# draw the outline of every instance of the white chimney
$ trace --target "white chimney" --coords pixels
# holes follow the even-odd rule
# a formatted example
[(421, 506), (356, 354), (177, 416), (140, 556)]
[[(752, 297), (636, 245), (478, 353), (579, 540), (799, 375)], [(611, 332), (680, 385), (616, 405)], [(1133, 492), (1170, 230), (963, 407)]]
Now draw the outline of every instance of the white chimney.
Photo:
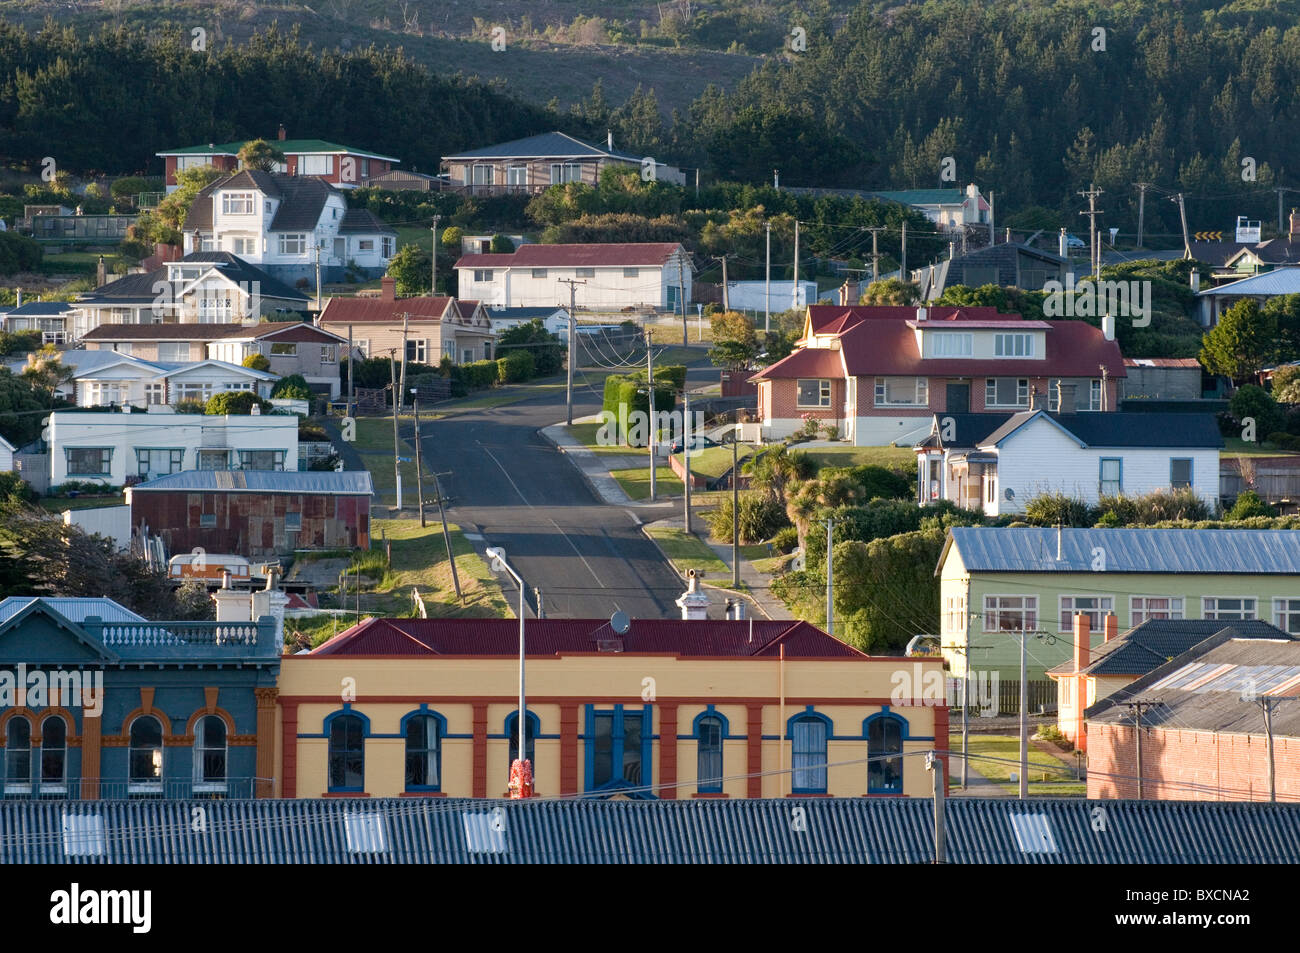
[(688, 589), (676, 600), (676, 604), (681, 610), (683, 620), (702, 620), (707, 619), (707, 610), (710, 603), (709, 597), (699, 589), (697, 571), (692, 569), (687, 571), (688, 583)]
[(919, 322), (925, 322), (928, 318), (928, 310), (924, 307), (918, 307), (916, 310), (916, 320)]
[(1061, 227), (1058, 241), (1058, 255), (1063, 258), (1068, 258), (1068, 242), (1066, 229)]
[(1200, 279), (1199, 272), (1194, 269), (1190, 272), (1189, 279), (1190, 287), (1193, 293), (1199, 292), (1200, 288)]
[(289, 600), (287, 595), (278, 588), (279, 569), (272, 566), (268, 571), (266, 588), (250, 593), (250, 621), (256, 621), (263, 616), (270, 616), (275, 621), (275, 642), (281, 652), (283, 648), (285, 611)]
[(613, 151), (614, 145), (613, 141), (612, 130), (607, 130), (607, 148), (609, 151)]
[(16, 307), (21, 307), (23, 303), (23, 290), (20, 286), (15, 289), (16, 295)]
[(1102, 329), (1105, 340), (1112, 341), (1115, 339), (1115, 317), (1108, 312), (1102, 316)]

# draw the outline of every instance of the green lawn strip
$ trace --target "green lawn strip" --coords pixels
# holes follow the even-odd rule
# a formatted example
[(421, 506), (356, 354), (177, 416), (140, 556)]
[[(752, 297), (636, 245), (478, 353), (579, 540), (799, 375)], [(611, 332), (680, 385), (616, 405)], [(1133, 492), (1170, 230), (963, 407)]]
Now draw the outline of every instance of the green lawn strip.
[(540, 393), (564, 388), (565, 384), (561, 382), (518, 386), (496, 391), (491, 391), (479, 396), (433, 405), (430, 417), (436, 419), (464, 411), (486, 409), (507, 405), (534, 397)]
[[(649, 498), (649, 467), (610, 471), (610, 475), (614, 477), (631, 500), (644, 500)], [(666, 466), (656, 467), (656, 496), (680, 496), (684, 490), (683, 482)]]
[(848, 446), (831, 448), (821, 447), (804, 450), (796, 443), (790, 449), (802, 452), (819, 467), (846, 467), (862, 465), (875, 465), (889, 468), (910, 464), (916, 459), (913, 449), (887, 446), (858, 447)]
[(787, 554), (770, 557), (750, 559), (751, 564), (755, 570), (766, 575), (772, 575), (784, 570), (793, 558), (793, 554)]
[[(711, 478), (716, 478), (721, 476), (732, 468), (732, 448), (729, 446), (721, 447), (709, 447), (702, 450), (693, 450), (690, 459), (691, 472)], [(738, 459), (743, 464), (744, 460), (753, 453), (756, 448), (752, 445), (742, 444), (738, 449)], [(684, 454), (676, 454), (678, 461), (684, 464)]]
[[(357, 417), (354, 447), (362, 453), (362, 460), (371, 475), (374, 487), (376, 507), (393, 507), (396, 501), (393, 450), (393, 426), (391, 417)], [(416, 505), (416, 473), (413, 447), (403, 439), (400, 443), (399, 455), (408, 459), (399, 464), (402, 477), (403, 493), (403, 505)], [(400, 416), (398, 425), (404, 429), (413, 426), (413, 416)], [(430, 472), (426, 463), (426, 478)]]
[(1297, 454), (1293, 452), (1274, 448), (1273, 444), (1266, 442), (1249, 442), (1236, 437), (1224, 437), (1225, 448), (1221, 453), (1221, 458), (1292, 456)]
[[(989, 780), (998, 784), (1011, 793), (1018, 793), (1019, 784), (1010, 780), (1010, 773), (1019, 771), (1019, 737), (1015, 735), (995, 735), (973, 734), (969, 736), (969, 750), (971, 757), (971, 768)], [(1059, 782), (1078, 782), (1074, 780), (1073, 765), (1042, 751), (1031, 742), (1028, 747), (1030, 789), (1035, 788), (1035, 782), (1057, 782), (1044, 785), (1050, 789), (1064, 787)], [(953, 750), (960, 750), (960, 736), (957, 735)], [(1000, 760), (984, 760), (993, 757)]]
[(728, 567), (710, 548), (706, 543), (693, 534), (687, 534), (681, 529), (666, 527), (648, 527), (644, 530), (656, 543), (679, 572), (685, 573), (689, 569), (720, 576), (730, 573)]
[(632, 454), (648, 454), (647, 448), (622, 445), (604, 446), (597, 443), (597, 434), (604, 424), (597, 422), (576, 423), (567, 428), (570, 435), (581, 443), (589, 450), (596, 453), (631, 455)]

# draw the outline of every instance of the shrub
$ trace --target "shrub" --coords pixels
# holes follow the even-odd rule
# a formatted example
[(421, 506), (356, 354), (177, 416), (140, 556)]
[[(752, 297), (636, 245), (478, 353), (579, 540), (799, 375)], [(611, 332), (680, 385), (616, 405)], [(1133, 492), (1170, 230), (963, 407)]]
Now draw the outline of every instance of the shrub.
[(796, 527), (786, 526), (776, 532), (771, 539), (773, 548), (782, 555), (793, 552), (798, 546), (798, 532)]
[(1241, 386), (1230, 400), (1229, 406), (1233, 415), (1242, 422), (1249, 418), (1254, 419), (1256, 439), (1264, 435), (1283, 430), (1285, 425), (1285, 417), (1277, 403), (1269, 393), (1256, 385), (1247, 384)]
[(202, 412), (207, 415), (247, 415), (251, 413), (253, 407), (257, 406), (262, 414), (269, 414), (273, 408), (269, 401), (263, 400), (251, 391), (228, 391), (211, 395)]
[(1271, 382), (1271, 394), (1278, 403), (1300, 403), (1300, 365), (1283, 365), (1275, 370)]
[(1274, 517), (1278, 515), (1277, 510), (1262, 499), (1252, 490), (1245, 490), (1239, 495), (1231, 508), (1225, 515), (1225, 519), (1231, 521), (1242, 520), (1254, 517)]
[(460, 373), (460, 380), (467, 389), (472, 390), (491, 387), (496, 381), (499, 373), (497, 363), (493, 361), (477, 361), (459, 365)]
[(15, 473), (9, 472), (0, 473), (0, 501), (31, 503), (36, 502), (38, 495), (27, 482)]
[(272, 397), (278, 399), (303, 399), (310, 400), (312, 393), (304, 377), (300, 374), (293, 374), (282, 378), (276, 384), (271, 393)]
[(451, 226), (444, 230), (439, 240), (442, 246), (447, 249), (455, 250), (459, 250), (462, 243), (463, 237), (462, 229), (456, 226)]
[(868, 500), (876, 498), (895, 499), (911, 499), (915, 483), (914, 479), (894, 470), (877, 465), (862, 465), (849, 468), (849, 474), (863, 489), (863, 497)]
[(528, 380), (532, 377), (534, 370), (534, 361), (532, 356), (528, 351), (520, 349), (511, 351), (507, 355), (496, 360), (498, 372), (497, 381), (503, 384), (516, 383)]
[(839, 436), (839, 429), (837, 425), (833, 424), (828, 424), (821, 427), (821, 432), (825, 440), (832, 441), (838, 440)]
[(43, 249), (35, 239), (20, 235), (12, 231), (0, 232), (0, 275), (5, 275), (33, 271), (40, 263), (43, 257)]
[[(747, 492), (739, 496), (739, 540), (743, 543), (757, 543), (767, 539), (780, 530), (787, 528), (788, 520), (782, 508), (774, 501), (762, 494)], [(707, 518), (712, 536), (717, 540), (729, 541), (732, 536), (732, 501), (730, 497), (724, 497), (722, 504), (708, 514)]]
[(173, 406), (176, 413), (187, 414), (203, 414), (205, 411), (205, 405), (202, 401), (191, 399), (177, 401)]
[(268, 357), (259, 353), (255, 353), (246, 357), (242, 362), (242, 366), (251, 369), (264, 372), (269, 372), (271, 365)]
[(1025, 505), (1025, 518), (1038, 525), (1055, 525), (1059, 523), (1069, 527), (1087, 527), (1093, 524), (1092, 512), (1087, 503), (1058, 492), (1042, 494), (1027, 501)]
[(1268, 435), (1267, 442), (1272, 444), (1277, 448), (1282, 450), (1295, 451), (1300, 450), (1300, 437), (1283, 431), (1278, 431)]
[(516, 250), (513, 241), (505, 235), (497, 234), (491, 239), (490, 250), (491, 254), (511, 254)]
[(1059, 728), (1055, 725), (1048, 724), (1044, 724), (1039, 726), (1035, 736), (1036, 739), (1050, 742), (1067, 751), (1072, 750), (1074, 746)]

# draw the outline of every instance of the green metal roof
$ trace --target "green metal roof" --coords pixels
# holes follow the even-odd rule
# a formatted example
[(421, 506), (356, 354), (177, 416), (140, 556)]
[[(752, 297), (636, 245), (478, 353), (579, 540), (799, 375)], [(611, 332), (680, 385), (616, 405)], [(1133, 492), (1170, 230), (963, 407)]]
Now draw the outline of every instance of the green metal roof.
[(874, 196), (909, 205), (922, 205), (961, 204), (965, 197), (963, 191), (959, 189), (923, 189), (919, 190), (887, 191), (872, 192)]
[[(284, 154), (349, 154), (396, 162), (401, 161), (396, 158), (318, 139), (282, 140), (270, 140), (266, 141)], [(158, 152), (157, 156), (190, 155), (226, 155), (235, 156), (247, 141), (232, 141), (234, 142), (200, 145)]]

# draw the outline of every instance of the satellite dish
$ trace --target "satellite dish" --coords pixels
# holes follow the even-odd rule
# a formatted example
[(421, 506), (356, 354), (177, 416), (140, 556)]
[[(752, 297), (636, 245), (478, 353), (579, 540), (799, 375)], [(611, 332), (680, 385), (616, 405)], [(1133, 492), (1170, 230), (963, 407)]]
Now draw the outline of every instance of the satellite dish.
[(1014, 500), (1015, 497), (1014, 490), (1010, 488), (1007, 488), (1004, 493), (1005, 499), (1009, 501)]
[(611, 627), (615, 633), (622, 635), (626, 633), (630, 627), (630, 620), (627, 614), (621, 611), (617, 611), (611, 616), (610, 623)]

